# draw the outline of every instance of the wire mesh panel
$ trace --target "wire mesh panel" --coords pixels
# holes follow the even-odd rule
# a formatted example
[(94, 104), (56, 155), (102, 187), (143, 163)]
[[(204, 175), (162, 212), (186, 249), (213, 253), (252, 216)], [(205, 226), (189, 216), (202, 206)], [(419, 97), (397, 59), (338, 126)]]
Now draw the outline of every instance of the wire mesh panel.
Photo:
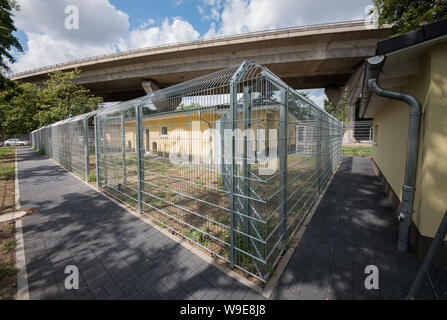
[(351, 144), (356, 143), (371, 144), (373, 141), (373, 121), (350, 121), (343, 123), (343, 144)]
[(446, 211), (428, 251), (422, 263), (414, 281), (405, 299), (436, 300), (447, 300), (447, 242), (446, 238), (447, 232), (447, 211)]
[(88, 133), (88, 120), (94, 113), (89, 113), (61, 121), (34, 131), (31, 134), (32, 145), (43, 154), (53, 159), (59, 163), (69, 171), (83, 178), (88, 179), (90, 160), (89, 162)]
[(115, 105), (99, 112), (95, 119), (98, 186), (112, 196), (132, 206), (164, 226), (188, 239), (246, 273), (264, 282), (275, 268), (288, 242), (300, 225), (340, 159), (341, 151), (342, 127), (341, 123), (290, 88), (267, 69), (257, 64), (244, 62), (243, 64), (200, 77), (153, 93), (148, 96)]

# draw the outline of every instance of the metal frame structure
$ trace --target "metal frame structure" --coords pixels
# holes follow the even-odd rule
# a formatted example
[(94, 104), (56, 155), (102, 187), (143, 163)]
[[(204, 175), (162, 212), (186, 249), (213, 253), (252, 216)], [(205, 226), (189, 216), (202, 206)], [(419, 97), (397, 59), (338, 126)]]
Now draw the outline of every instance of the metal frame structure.
[[(153, 92), (146, 96), (98, 110), (95, 119), (95, 141), (97, 184), (99, 189), (150, 217), (159, 224), (184, 237), (248, 275), (265, 282), (278, 263), (289, 242), (301, 224), (340, 160), (343, 127), (340, 122), (290, 87), (267, 69), (255, 63), (245, 61), (241, 65), (228, 68), (167, 88)], [(47, 127), (33, 133), (33, 146), (52, 145), (46, 138)], [(299, 127), (305, 129), (307, 139), (301, 139)]]
[(56, 161), (69, 171), (83, 178), (88, 182), (90, 170), (90, 159), (89, 126), (88, 120), (96, 113), (94, 111), (86, 114), (81, 115), (54, 123), (31, 132), (31, 145), (42, 153)]

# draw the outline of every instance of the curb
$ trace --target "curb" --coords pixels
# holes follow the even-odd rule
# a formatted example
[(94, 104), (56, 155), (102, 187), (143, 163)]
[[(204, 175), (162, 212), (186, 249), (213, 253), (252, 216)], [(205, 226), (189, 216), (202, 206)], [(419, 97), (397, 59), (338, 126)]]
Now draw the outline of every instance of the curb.
[[(17, 300), (30, 300), (27, 276), (26, 260), (25, 255), (23, 234), (22, 229), (22, 220), (16, 220), (15, 226), (16, 230), (16, 265), (18, 270), (17, 277)], [(17, 156), (17, 148), (15, 154), (15, 200), (16, 210), (20, 209), (19, 177), (18, 175)]]

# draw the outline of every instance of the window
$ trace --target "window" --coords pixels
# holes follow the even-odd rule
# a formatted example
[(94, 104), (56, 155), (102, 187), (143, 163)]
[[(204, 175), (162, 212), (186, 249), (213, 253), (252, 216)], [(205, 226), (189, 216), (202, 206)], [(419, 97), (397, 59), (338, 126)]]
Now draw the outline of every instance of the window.
[(165, 138), (168, 134), (168, 131), (167, 126), (162, 126), (161, 129), (161, 136), (165, 136)]

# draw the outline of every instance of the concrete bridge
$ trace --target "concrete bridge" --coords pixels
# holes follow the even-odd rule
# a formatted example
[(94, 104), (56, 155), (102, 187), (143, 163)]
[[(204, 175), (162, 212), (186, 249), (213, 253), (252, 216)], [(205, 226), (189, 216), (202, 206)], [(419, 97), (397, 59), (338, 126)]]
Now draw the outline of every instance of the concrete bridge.
[(289, 85), (295, 89), (326, 88), (326, 93), (333, 102), (338, 101), (343, 86), (348, 85), (355, 100), (360, 92), (362, 73), (360, 69), (365, 58), (376, 55), (376, 42), (387, 37), (390, 29), (369, 29), (362, 20), (299, 27), (259, 32), (165, 45), (82, 59), (28, 71), (13, 75), (10, 79), (39, 83), (45, 81), (48, 72), (59, 70), (68, 71), (76, 67), (81, 70), (79, 83), (107, 101), (126, 100), (137, 97), (156, 89), (170, 86), (219, 69), (238, 64), (245, 60), (253, 60), (267, 67)]

